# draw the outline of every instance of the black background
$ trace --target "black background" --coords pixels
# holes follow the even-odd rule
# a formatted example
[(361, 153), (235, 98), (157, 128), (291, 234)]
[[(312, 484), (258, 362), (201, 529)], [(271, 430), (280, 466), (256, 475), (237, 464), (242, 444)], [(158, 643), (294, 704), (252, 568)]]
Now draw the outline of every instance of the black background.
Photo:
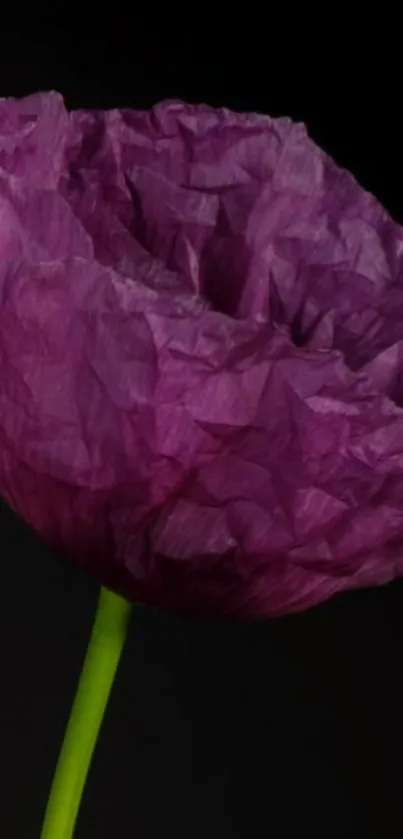
[[(305, 614), (273, 622), (206, 622), (137, 608), (87, 786), (76, 832), (77, 839), (159, 839), (170, 834), (188, 839), (268, 836), (278, 839), (300, 836), (389, 838), (403, 834), (401, 780), (403, 685), (403, 584), (398, 582), (385, 588), (343, 595)], [(63, 18), (57, 35), (3, 33), (0, 63), (0, 96), (21, 95), (40, 89), (59, 89), (70, 107), (148, 107), (160, 99), (176, 97), (305, 120), (312, 136), (383, 202), (397, 219), (403, 222), (403, 132), (398, 105), (399, 87), (358, 67), (356, 74), (330, 70), (314, 60), (303, 77), (300, 64), (285, 73), (281, 62), (246, 65), (244, 61), (194, 62), (193, 50), (160, 49), (155, 40), (121, 25), (102, 35), (98, 30), (62, 42)], [(96, 585), (53, 554), (4, 508), (0, 508), (0, 557), (2, 576), (0, 621), (1, 677), (0, 700), (0, 835), (6, 839), (38, 839), (43, 811), (89, 634), (98, 594)]]

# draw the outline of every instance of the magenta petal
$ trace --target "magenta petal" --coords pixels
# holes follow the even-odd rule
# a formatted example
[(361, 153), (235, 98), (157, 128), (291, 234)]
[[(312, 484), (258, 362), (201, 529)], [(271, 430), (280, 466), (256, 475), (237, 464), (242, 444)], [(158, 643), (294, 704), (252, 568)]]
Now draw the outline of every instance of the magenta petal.
[(403, 233), (379, 204), (310, 140), (304, 127), (288, 120), (166, 102), (151, 111), (67, 112), (60, 96), (53, 93), (0, 102), (0, 491), (16, 511), (49, 542), (104, 583), (136, 601), (206, 614), (275, 615), (306, 608), (345, 588), (384, 583), (403, 572)]

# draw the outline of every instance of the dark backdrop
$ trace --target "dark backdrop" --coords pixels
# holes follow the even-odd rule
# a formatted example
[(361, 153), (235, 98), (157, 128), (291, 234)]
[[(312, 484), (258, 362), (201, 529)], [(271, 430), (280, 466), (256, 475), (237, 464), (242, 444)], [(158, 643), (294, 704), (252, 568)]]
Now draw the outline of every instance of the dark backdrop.
[[(278, 839), (301, 836), (386, 839), (403, 834), (403, 805), (401, 793), (403, 584), (398, 582), (385, 588), (343, 595), (307, 613), (271, 623), (207, 622), (140, 609), (136, 612), (89, 779), (77, 829), (77, 839), (163, 839), (170, 834), (188, 839), (269, 836)], [(284, 114), (306, 121), (313, 137), (383, 201), (397, 219), (403, 221), (402, 129), (393, 91), (362, 73), (343, 77), (316, 66), (302, 80), (300, 67), (288, 68), (286, 81), (281, 64), (246, 67), (243, 62), (195, 64), (190, 53), (180, 61), (176, 50), (161, 52), (152, 39), (147, 44), (123, 27), (119, 32), (85, 34), (62, 46), (60, 36), (1, 34), (0, 95), (22, 95), (41, 88), (61, 90), (69, 107), (149, 106), (163, 97), (177, 97), (277, 115)], [(4, 508), (0, 508), (1, 613), (0, 765), (0, 835), (6, 839), (36, 839), (95, 610), (98, 587), (55, 555)]]

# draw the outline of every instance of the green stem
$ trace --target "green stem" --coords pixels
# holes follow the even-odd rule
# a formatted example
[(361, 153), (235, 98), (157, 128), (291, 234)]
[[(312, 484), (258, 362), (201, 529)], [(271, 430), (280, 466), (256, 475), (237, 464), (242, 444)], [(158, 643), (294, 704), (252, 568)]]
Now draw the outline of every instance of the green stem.
[(40, 839), (72, 839), (77, 816), (91, 760), (126, 636), (131, 606), (127, 601), (106, 589), (102, 588), (91, 637), (53, 782)]

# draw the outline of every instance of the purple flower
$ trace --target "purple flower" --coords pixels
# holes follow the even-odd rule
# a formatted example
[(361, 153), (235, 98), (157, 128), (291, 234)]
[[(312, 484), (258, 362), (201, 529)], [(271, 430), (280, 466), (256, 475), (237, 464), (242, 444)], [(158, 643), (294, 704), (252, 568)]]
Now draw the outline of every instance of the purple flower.
[(284, 120), (168, 101), (150, 111), (67, 112), (59, 94), (51, 93), (0, 102), (0, 493), (41, 536), (109, 587), (134, 600), (203, 614), (271, 616), (306, 608), (343, 589), (386, 582), (403, 571), (403, 231), (368, 193), (310, 140), (303, 125)]

